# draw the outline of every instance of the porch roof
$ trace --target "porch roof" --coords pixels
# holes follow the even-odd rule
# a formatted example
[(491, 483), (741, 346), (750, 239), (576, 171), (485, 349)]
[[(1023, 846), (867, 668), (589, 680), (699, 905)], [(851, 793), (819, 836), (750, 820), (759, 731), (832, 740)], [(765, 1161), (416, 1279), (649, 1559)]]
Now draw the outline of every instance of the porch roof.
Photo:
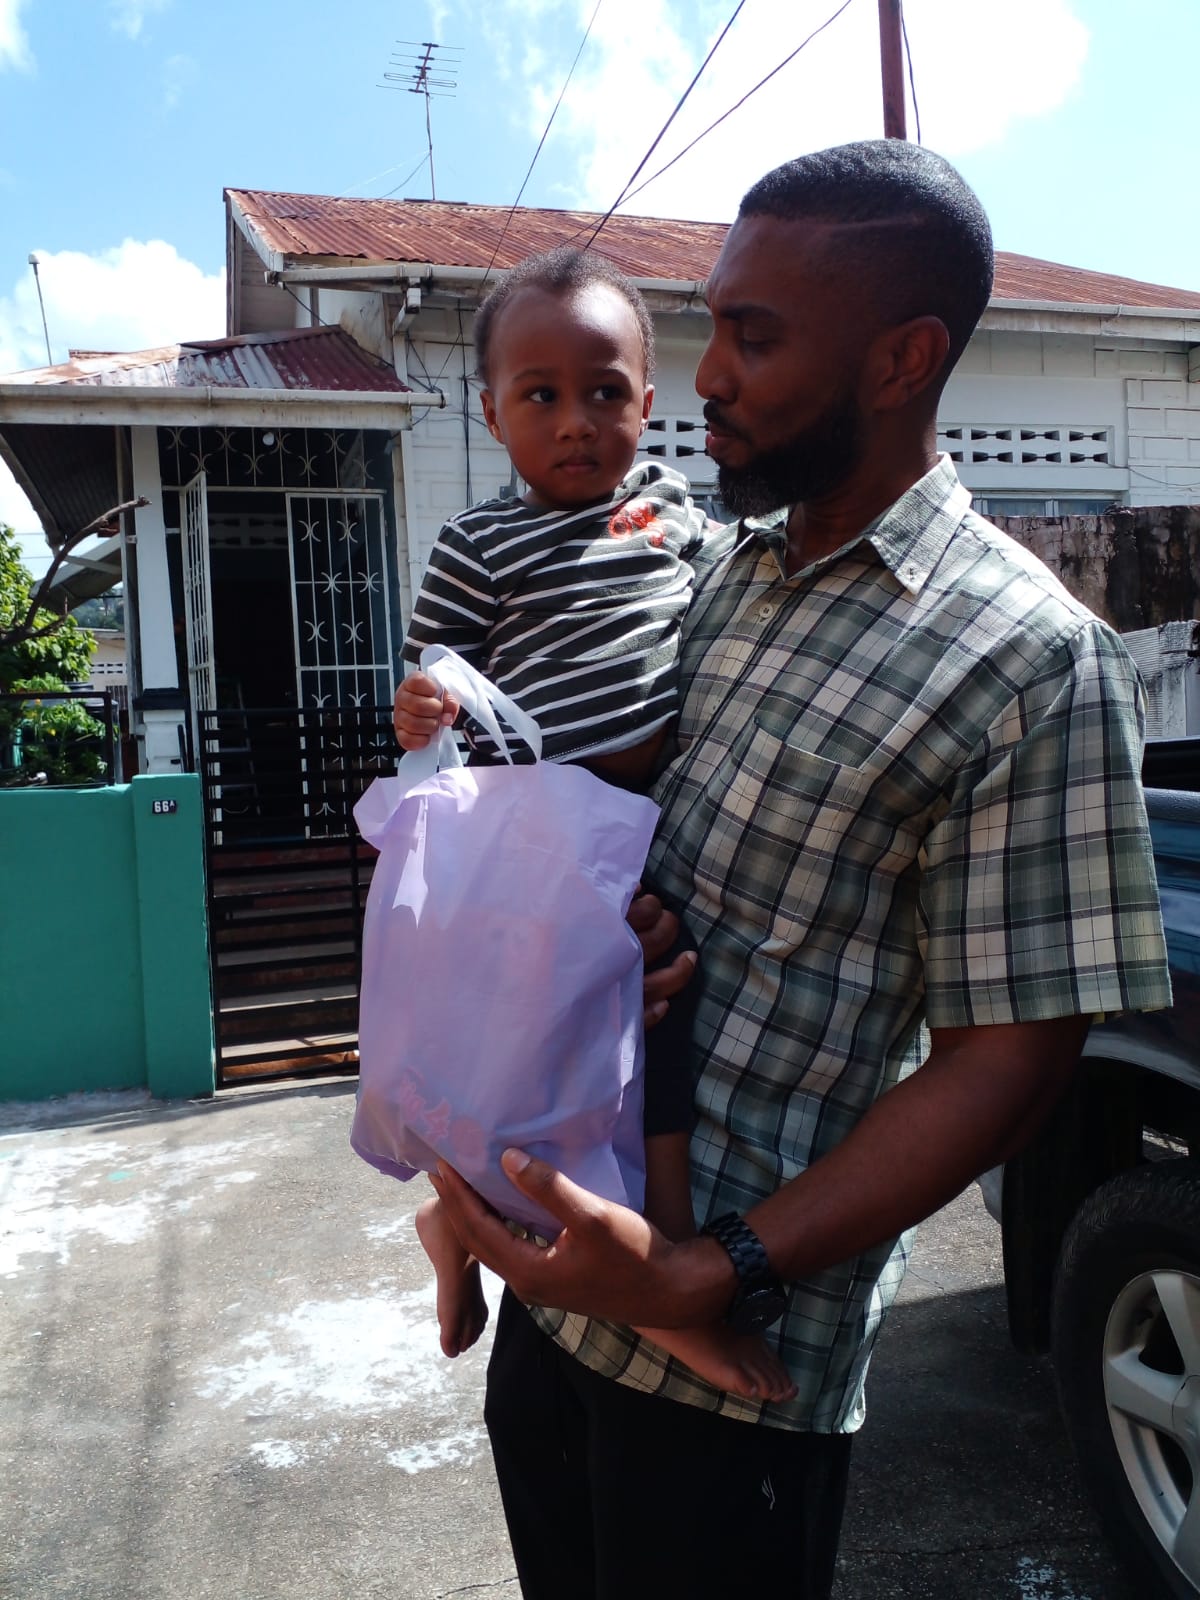
[[(444, 403), (440, 395), (414, 394), (387, 365), (368, 353), (340, 328), (317, 327), (177, 344), (131, 352), (72, 351), (65, 363), (0, 376), (0, 453), (35, 508), (50, 545), (57, 546), (118, 500), (116, 425), (201, 425), (218, 421), (230, 425), (270, 426), (284, 407), (291, 426), (321, 425), (334, 415), (340, 427), (392, 428), (394, 406)], [(98, 578), (78, 562), (65, 569), (58, 582), (82, 600)]]
[(390, 367), (367, 352), (339, 328), (325, 326), (245, 335), (217, 340), (193, 341), (131, 352), (71, 351), (66, 363), (0, 376), (0, 419), (10, 386), (67, 386), (106, 389), (146, 388), (164, 390), (300, 391), (310, 393), (380, 393), (394, 395), (412, 393)]

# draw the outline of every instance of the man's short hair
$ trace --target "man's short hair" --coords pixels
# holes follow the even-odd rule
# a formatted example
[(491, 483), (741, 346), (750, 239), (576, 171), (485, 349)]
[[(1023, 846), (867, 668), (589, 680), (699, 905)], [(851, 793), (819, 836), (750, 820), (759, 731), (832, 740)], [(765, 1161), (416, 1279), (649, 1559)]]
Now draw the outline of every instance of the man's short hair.
[(962, 353), (991, 295), (994, 265), (991, 227), (978, 197), (947, 160), (919, 146), (895, 139), (857, 142), (809, 154), (782, 165), (759, 180), (743, 197), (738, 216), (769, 216), (785, 220), (850, 225), (837, 241), (838, 267), (864, 285), (880, 312), (880, 326), (894, 326), (923, 314), (938, 317), (949, 331), (950, 345), (942, 376), (947, 375)]
[(473, 332), (477, 376), (487, 385), (488, 381), (488, 353), (497, 318), (513, 295), (521, 289), (534, 288), (565, 298), (598, 284), (610, 286), (629, 304), (635, 316), (643, 351), (646, 380), (650, 380), (654, 370), (654, 332), (650, 312), (640, 291), (610, 260), (594, 252), (567, 246), (561, 246), (549, 252), (528, 257), (512, 268), (482, 302), (476, 314)]

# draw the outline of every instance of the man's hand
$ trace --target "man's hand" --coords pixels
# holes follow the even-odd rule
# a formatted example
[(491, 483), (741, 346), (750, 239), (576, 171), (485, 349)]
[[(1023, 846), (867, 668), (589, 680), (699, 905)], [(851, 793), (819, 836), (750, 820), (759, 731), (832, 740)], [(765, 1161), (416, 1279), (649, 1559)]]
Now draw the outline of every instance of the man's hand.
[(409, 675), (396, 691), (393, 710), (393, 726), (399, 744), (407, 751), (424, 749), (442, 728), (453, 726), (461, 709), (458, 702), (424, 674), (418, 672)]
[(542, 1162), (512, 1148), (501, 1159), (508, 1180), (561, 1221), (564, 1229), (547, 1249), (515, 1236), (456, 1171), (443, 1164), (430, 1178), (465, 1249), (504, 1279), (523, 1302), (585, 1313), (630, 1325), (667, 1327), (703, 1325), (720, 1317), (735, 1292), (735, 1275), (728, 1253), (712, 1239), (701, 1238), (674, 1244), (636, 1212), (600, 1199)]
[(644, 1026), (650, 1029), (667, 1014), (670, 998), (682, 991), (693, 978), (697, 962), (695, 951), (684, 952), (667, 966), (651, 971), (652, 964), (668, 952), (678, 936), (679, 919), (666, 909), (655, 895), (639, 893), (631, 903), (627, 920), (641, 943), (646, 971), (644, 979)]

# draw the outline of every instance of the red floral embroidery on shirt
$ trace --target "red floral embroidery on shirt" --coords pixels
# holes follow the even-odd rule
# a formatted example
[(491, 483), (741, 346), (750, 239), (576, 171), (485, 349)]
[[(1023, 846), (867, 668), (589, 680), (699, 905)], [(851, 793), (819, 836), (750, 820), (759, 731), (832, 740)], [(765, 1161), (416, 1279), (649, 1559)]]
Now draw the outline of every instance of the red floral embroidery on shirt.
[(608, 529), (609, 535), (614, 538), (627, 538), (640, 531), (647, 531), (649, 543), (658, 547), (663, 543), (664, 533), (661, 527), (657, 525), (657, 514), (653, 506), (645, 504), (622, 507), (609, 520)]

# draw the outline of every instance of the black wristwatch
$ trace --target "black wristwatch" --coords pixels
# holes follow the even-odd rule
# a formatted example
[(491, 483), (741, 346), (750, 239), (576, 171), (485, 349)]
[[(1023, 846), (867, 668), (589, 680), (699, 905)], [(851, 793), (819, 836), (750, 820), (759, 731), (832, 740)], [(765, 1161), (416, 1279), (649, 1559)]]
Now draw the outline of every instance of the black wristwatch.
[(735, 1213), (727, 1213), (706, 1225), (701, 1231), (715, 1238), (729, 1254), (738, 1278), (738, 1286), (724, 1317), (725, 1323), (736, 1331), (745, 1333), (761, 1331), (779, 1320), (786, 1306), (786, 1295), (782, 1282), (772, 1270), (763, 1244), (743, 1219)]

